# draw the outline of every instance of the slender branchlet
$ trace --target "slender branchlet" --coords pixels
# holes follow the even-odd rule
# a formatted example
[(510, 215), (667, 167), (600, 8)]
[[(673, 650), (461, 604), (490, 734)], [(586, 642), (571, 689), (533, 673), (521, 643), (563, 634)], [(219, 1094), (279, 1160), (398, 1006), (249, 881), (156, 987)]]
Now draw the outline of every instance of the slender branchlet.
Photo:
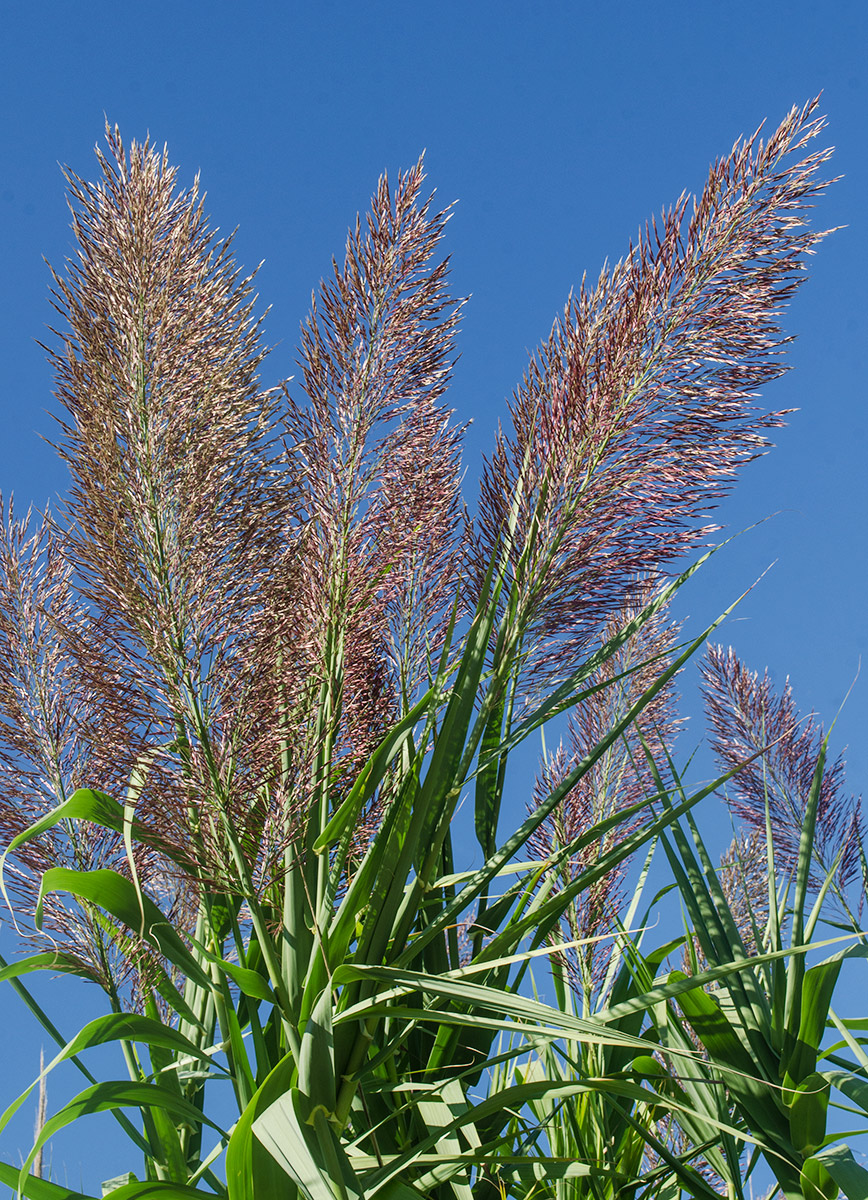
[[(40, 1047), (40, 1075), (36, 1115), (34, 1125), (34, 1141), (38, 1140), (47, 1120), (47, 1081), (44, 1073), (44, 1048)], [(32, 1175), (37, 1178), (43, 1178), (44, 1154), (41, 1147), (32, 1165)]]

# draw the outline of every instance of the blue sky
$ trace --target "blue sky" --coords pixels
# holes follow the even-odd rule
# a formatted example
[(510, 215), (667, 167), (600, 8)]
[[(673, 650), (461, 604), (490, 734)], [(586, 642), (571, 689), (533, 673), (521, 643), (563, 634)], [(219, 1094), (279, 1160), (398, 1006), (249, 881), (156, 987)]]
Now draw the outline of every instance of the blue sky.
[[(248, 268), (265, 259), (258, 281), (274, 353), (264, 371), (269, 383), (291, 373), (298, 323), (357, 210), (364, 209), (380, 172), (410, 165), (425, 148), (428, 179), (443, 202), (459, 201), (448, 235), (456, 293), (470, 294), (451, 402), (463, 419), (473, 418), (468, 444), (468, 500), (478, 463), (528, 358), (581, 275), (621, 256), (642, 222), (685, 189), (701, 187), (709, 162), (767, 117), (775, 125), (790, 107), (823, 91), (838, 182), (816, 215), (822, 226), (848, 226), (820, 247), (808, 280), (786, 318), (793, 371), (766, 391), (769, 406), (800, 408), (772, 454), (749, 468), (718, 517), (731, 530), (780, 513), (723, 553), (692, 585), (681, 611), (707, 622), (776, 560), (725, 635), (749, 665), (792, 680), (800, 706), (833, 718), (865, 654), (866, 517), (865, 313), (868, 6), (861, 0), (722, 5), (674, 0), (662, 3), (393, 2), (251, 3), (152, 0), (147, 4), (33, 2), (4, 8), (0, 57), (0, 261), (2, 268), (0, 339), (0, 490), (36, 507), (65, 487), (65, 472), (42, 437), (52, 437), (51, 374), (37, 345), (51, 319), (45, 258), (58, 267), (72, 247), (58, 161), (87, 178), (106, 115), (125, 136), (165, 141), (185, 183), (200, 170), (213, 222), (225, 230), (239, 225), (236, 255)], [(109, 1124), (95, 1122), (56, 1144), (55, 1171), (88, 1188), (127, 1165)], [(863, 672), (835, 729), (834, 748), (847, 747), (850, 787), (862, 791), (868, 760), (865, 737), (868, 688)], [(18, 1002), (7, 989), (0, 992), (0, 1016), (7, 1031), (15, 1021), (8, 1086), (35, 1074), (39, 1035), (18, 1018)], [(54, 982), (40, 990), (66, 1009), (64, 1028), (75, 1029), (84, 1000)], [(0, 1158), (15, 1157), (15, 1136), (0, 1141)], [(4, 927), (0, 950), (14, 957), (14, 940)]]

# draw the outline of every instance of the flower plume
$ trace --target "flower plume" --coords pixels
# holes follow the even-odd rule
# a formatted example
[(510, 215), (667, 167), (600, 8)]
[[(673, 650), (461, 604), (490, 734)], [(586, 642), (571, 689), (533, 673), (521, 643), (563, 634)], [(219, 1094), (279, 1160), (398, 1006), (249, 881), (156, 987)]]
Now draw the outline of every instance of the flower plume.
[[(460, 432), (441, 400), (451, 376), (459, 308), (448, 292), (448, 259), (437, 256), (449, 212), (435, 212), (420, 195), (424, 178), (421, 161), (391, 188), (387, 176), (380, 179), (365, 226), (358, 220), (348, 236), (344, 261), (321, 286), (302, 331), (300, 363), (304, 400), (288, 395), (283, 420), (294, 483), (287, 551), (276, 577), (283, 596), (275, 605), (271, 636), (282, 646), (284, 678), (317, 682), (308, 699), (329, 696), (333, 766), (342, 772), (363, 761), (397, 713), (408, 708), (437, 648), (437, 635), (458, 583), (460, 559)], [(296, 719), (305, 722), (305, 700), (296, 693)]]
[[(788, 680), (777, 695), (767, 672), (762, 676), (749, 672), (729, 647), (710, 646), (703, 669), (706, 709), (712, 732), (712, 746), (724, 771), (738, 770), (729, 787), (727, 797), (732, 813), (765, 836), (767, 806), (776, 860), (791, 870), (797, 861), (802, 827), (825, 733), (814, 712), (800, 719)], [(844, 760), (840, 756), (825, 765), (821, 782), (813, 846), (814, 860), (813, 883), (818, 887), (841, 855), (835, 878), (843, 889), (860, 875), (859, 850), (862, 838), (861, 800), (845, 794)]]
[[(87, 614), (74, 592), (71, 568), (64, 558), (62, 544), (49, 518), (16, 518), (10, 502), (0, 535), (0, 834), (4, 846), (81, 787), (99, 780), (105, 788), (123, 787), (125, 775), (106, 748), (119, 746), (121, 740), (101, 702), (100, 694), (82, 678), (73, 647)], [(85, 973), (111, 989), (145, 963), (125, 961), (114, 953), (105, 931), (106, 917), (96, 920), (89, 906), (70, 906), (52, 892), (43, 897), (43, 923), (38, 933), (33, 923), (42, 873), (51, 867), (64, 867), (79, 871), (110, 868), (128, 874), (122, 838), (89, 824), (47, 830), (40, 838), (25, 842), (3, 876), (9, 894), (16, 899), (16, 923), (22, 936), (45, 950), (46, 943), (61, 945)], [(137, 847), (136, 866), (140, 881), (166, 898), (164, 867), (157, 855)]]
[[(816, 174), (831, 152), (805, 150), (824, 127), (813, 102), (791, 114), (766, 141), (756, 135), (737, 142), (729, 156), (713, 164), (705, 187), (691, 206), (687, 195), (646, 228), (623, 261), (572, 297), (530, 366), (510, 405), (511, 431), (501, 433), (483, 476), (477, 551), (478, 579), (495, 546), (502, 543), (520, 602), (519, 615), (529, 675), (535, 683), (569, 669), (593, 640), (599, 627), (642, 575), (656, 572), (710, 530), (704, 513), (726, 494), (739, 467), (767, 448), (766, 431), (781, 424), (782, 413), (769, 413), (754, 405), (754, 391), (782, 373), (781, 352), (787, 341), (777, 323), (782, 308), (797, 287), (806, 256), (823, 234), (806, 226), (807, 210), (826, 185)], [(516, 534), (506, 536), (512, 495), (518, 495)]]
[(207, 857), (203, 844), (189, 845), (189, 805), (221, 788), (240, 815), (251, 806), (243, 784), (228, 796), (229, 773), (241, 782), (252, 760), (243, 747), (247, 717), (238, 706), (249, 672), (249, 636), (261, 607), (260, 593), (276, 543), (281, 490), (275, 487), (274, 411), (278, 396), (259, 389), (258, 371), (264, 355), (250, 278), (242, 278), (231, 258), (229, 241), (217, 241), (205, 217), (197, 181), (188, 192), (177, 189), (175, 168), (146, 142), (125, 147), (116, 129), (107, 129), (107, 152), (97, 151), (102, 177), (93, 185), (67, 172), (77, 253), (55, 279), (56, 306), (68, 323), (61, 349), (50, 351), (65, 414), (61, 452), (73, 478), (65, 510), (64, 555), (72, 566), (89, 616), (75, 639), (79, 669), (101, 693), (102, 705), (122, 739), (112, 748), (128, 764), (155, 743), (176, 747), (157, 755), (140, 804), (191, 857)]

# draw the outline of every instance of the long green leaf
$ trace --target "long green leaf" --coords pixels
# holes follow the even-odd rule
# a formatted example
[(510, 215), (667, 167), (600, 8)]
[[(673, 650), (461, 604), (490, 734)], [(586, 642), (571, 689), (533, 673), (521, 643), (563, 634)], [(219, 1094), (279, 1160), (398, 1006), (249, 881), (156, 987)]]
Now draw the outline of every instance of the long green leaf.
[(307, 1200), (324, 1200), (332, 1196), (337, 1200), (366, 1200), (366, 1194), (323, 1109), (311, 1105), (298, 1089), (294, 1088), (277, 1099), (253, 1124), (253, 1131), (289, 1178), (293, 1180)]
[[(209, 978), (165, 915), (151, 899), (144, 895), (140, 898), (132, 882), (114, 871), (106, 869), (82, 871), (56, 867), (43, 872), (36, 911), (36, 926), (41, 929), (43, 900), (47, 893), (63, 890), (100, 906), (155, 948), (189, 978), (202, 987), (210, 988)], [(196, 1020), (191, 1013), (183, 1013), (187, 1020)]]
[(785, 1043), (782, 1066), (785, 1087), (795, 1086), (815, 1071), (822, 1040), (825, 1033), (831, 1002), (843, 962), (840, 957), (817, 965), (807, 970), (803, 975), (799, 1030), (795, 1044)]
[(60, 951), (48, 951), (29, 956), (10, 964), (4, 965), (0, 969), (0, 982), (16, 979), (23, 975), (38, 971), (45, 970), (74, 974), (93, 981), (94, 977), (92, 969), (73, 956)]
[(274, 1067), (253, 1096), (233, 1128), (226, 1150), (226, 1178), (229, 1200), (259, 1200), (263, 1196), (284, 1196), (291, 1185), (289, 1178), (259, 1140), (253, 1134), (252, 1127), (256, 1119), (291, 1088), (296, 1077), (296, 1067), (291, 1054), (287, 1054)]
[(331, 987), (325, 987), (320, 995), (306, 1024), (302, 1038), (298, 1069), (299, 1088), (309, 1099), (312, 1105), (324, 1108), (329, 1115), (334, 1114), (336, 1106), (336, 1087), (332, 1025), (332, 1012), (333, 1004)]
[[(794, 941), (804, 941), (805, 912), (813, 855), (813, 844), (822, 786), (824, 768), (829, 735), (827, 734), (821, 746), (806, 805), (800, 838), (796, 868), (792, 923), (792, 936)], [(803, 960), (798, 960), (788, 972), (784, 1018), (786, 1032), (792, 1045), (797, 1042), (801, 1016), (800, 1011), (805, 965)]]
[(417, 703), (389, 732), (362, 768), (346, 798), (313, 844), (314, 852), (321, 853), (337, 843), (347, 829), (352, 826), (365, 803), (369, 800), (382, 780), (386, 770), (411, 735), (413, 729), (423, 715), (428, 711), (435, 694), (433, 689), (429, 689)]
[[(756, 1077), (756, 1065), (732, 1027), (714, 996), (700, 988), (693, 988), (679, 994), (678, 1002), (695, 1033), (715, 1064), (725, 1063), (728, 1069), (726, 1076), (727, 1084), (750, 1115), (754, 1129), (761, 1129), (784, 1138), (786, 1134), (786, 1124), (769, 1088)], [(670, 978), (687, 978), (680, 972), (673, 972)]]
[(0, 890), (9, 904), (4, 879), (5, 863), (7, 856), (31, 840), (66, 820), (88, 820), (123, 836), (127, 828), (135, 838), (170, 858), (183, 868), (187, 864), (173, 857), (172, 850), (138, 821), (125, 822), (124, 806), (107, 794), (94, 789), (83, 788), (75, 791), (71, 797), (53, 809), (14, 838), (0, 856)]
[(868, 1171), (856, 1161), (849, 1147), (843, 1143), (821, 1150), (814, 1156), (823, 1166), (849, 1200), (868, 1200)]
[(99, 1198), (85, 1194), (34, 1176), (27, 1176), (21, 1184), (21, 1174), (20, 1169), (4, 1162), (0, 1162), (0, 1182), (19, 1191), (30, 1200), (99, 1200)]
[(110, 1200), (148, 1200), (152, 1197), (162, 1200), (189, 1200), (194, 1197), (200, 1200), (207, 1196), (213, 1196), (212, 1192), (204, 1192), (192, 1187), (176, 1183), (155, 1181), (149, 1182), (145, 1181), (126, 1184), (109, 1192)]
[(131, 1081), (105, 1081), (78, 1094), (57, 1113), (46, 1121), (19, 1173), (18, 1187), (22, 1191), (29, 1170), (41, 1147), (61, 1129), (88, 1114), (113, 1110), (119, 1107), (160, 1108), (181, 1120), (196, 1124), (204, 1122), (226, 1137), (222, 1130), (199, 1110), (172, 1091), (154, 1084)]
[(503, 723), (506, 706), (506, 696), (504, 692), (494, 705), (484, 731), (480, 747), (480, 765), (477, 775), (475, 797), (475, 829), (478, 842), (486, 859), (490, 858), (497, 850), (496, 835), (503, 785), (503, 774), (501, 767), (504, 755), (500, 748), (503, 743)]
[(133, 1013), (112, 1013), (96, 1019), (87, 1024), (42, 1071), (40, 1075), (5, 1111), (0, 1118), (1, 1131), (21, 1105), (44, 1078), (62, 1062), (73, 1058), (84, 1050), (99, 1045), (103, 1045), (116, 1041), (133, 1041), (166, 1048), (204, 1062), (216, 1071), (220, 1069), (211, 1058), (176, 1030), (162, 1022)]
[[(702, 555), (683, 572), (663, 588), (652, 600), (551, 693), (542, 704), (511, 730), (507, 738), (498, 749), (498, 753), (507, 753), (546, 723), (576, 705), (581, 699), (614, 681), (608, 681), (587, 691), (581, 686), (607, 662), (657, 613), (665, 608), (680, 589), (711, 557), (734, 539), (728, 538)], [(647, 667), (648, 663), (643, 662), (625, 672), (617, 678), (623, 679)], [(709, 632), (716, 628), (732, 609), (728, 609), (714, 624)], [(741, 602), (742, 595), (731, 608)], [(701, 645), (708, 637), (704, 633)]]
[[(579, 780), (624, 732), (653, 698), (707, 640), (713, 631), (733, 610), (743, 597), (739, 597), (687, 647), (637, 700), (624, 716), (570, 774), (537, 808), (489, 861), (473, 875), (455, 897), (396, 960), (402, 964), (417, 958), (420, 950), (450, 924), (459, 919), (462, 913), (485, 889), (503, 867), (520, 851), (536, 829), (558, 805)], [(623, 842), (613, 853), (625, 856), (652, 838), (678, 814), (685, 811), (735, 773), (730, 772), (720, 780), (697, 793), (672, 813), (649, 824), (632, 836), (631, 849), (627, 850)], [(586, 844), (646, 805), (646, 800), (627, 812), (612, 816), (578, 839), (572, 850)]]

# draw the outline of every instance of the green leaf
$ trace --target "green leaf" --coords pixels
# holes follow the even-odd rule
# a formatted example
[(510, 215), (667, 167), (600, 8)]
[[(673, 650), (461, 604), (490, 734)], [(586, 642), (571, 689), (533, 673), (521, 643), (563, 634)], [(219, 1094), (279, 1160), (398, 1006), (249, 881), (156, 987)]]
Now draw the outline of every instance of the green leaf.
[[(125, 832), (125, 807), (112, 797), (97, 790), (84, 788), (76, 790), (70, 798), (52, 810), (14, 838), (0, 857), (0, 890), (9, 904), (4, 879), (5, 860), (7, 856), (29, 841), (66, 820), (88, 820), (123, 836)], [(171, 848), (164, 845), (163, 841), (149, 831), (137, 821), (126, 821), (126, 828), (136, 839), (159, 851), (183, 867), (184, 863), (173, 857)]]
[(868, 1113), (868, 1079), (854, 1071), (826, 1071), (822, 1073), (826, 1080), (866, 1113)]
[(215, 1063), (213, 1056), (207, 1054), (175, 1028), (159, 1020), (135, 1013), (112, 1013), (96, 1019), (84, 1027), (53, 1062), (52, 1067), (72, 1054), (92, 1046), (104, 1044), (112, 1041), (123, 1040), (161, 1047), (199, 1060), (218, 1071), (222, 1069)]
[(856, 1161), (849, 1147), (845, 1144), (839, 1144), (823, 1149), (813, 1156), (813, 1161), (821, 1164), (849, 1200), (868, 1200), (868, 1171)]
[(322, 832), (313, 842), (314, 852), (322, 853), (338, 842), (343, 834), (355, 821), (361, 809), (380, 784), (387, 768), (410, 736), (414, 727), (430, 706), (434, 693), (433, 689), (429, 689), (413, 708), (391, 729), (361, 770), (347, 797), (331, 818)]
[(149, 1181), (141, 1182), (126, 1183), (108, 1192), (104, 1191), (103, 1196), (110, 1196), (112, 1200), (149, 1200), (153, 1197), (163, 1200), (189, 1200), (194, 1197), (203, 1200), (203, 1197), (213, 1197), (213, 1192), (204, 1192), (192, 1187), (172, 1182)]
[(365, 1200), (365, 1192), (324, 1110), (310, 1105), (308, 1099), (295, 1087), (276, 1100), (253, 1124), (253, 1132), (285, 1172), (301, 1191), (306, 1200), (322, 1200), (333, 1196), (337, 1200)]
[(138, 1182), (137, 1178), (133, 1172), (127, 1172), (122, 1175), (116, 1176), (103, 1182), (101, 1186), (102, 1196), (104, 1198), (116, 1191), (123, 1186)]
[(32, 955), (0, 968), (0, 982), (11, 980), (32, 972), (43, 970), (51, 970), (64, 973), (74, 974), (93, 981), (94, 974), (92, 969), (73, 956), (59, 951), (49, 951)]
[[(149, 1045), (162, 1047), (194, 1058), (204, 1062), (215, 1071), (219, 1069), (209, 1057), (177, 1030), (159, 1021), (138, 1014), (112, 1013), (96, 1019), (85, 1026), (43, 1070), (40, 1077), (45, 1078), (56, 1066), (91, 1047), (121, 1040), (134, 1041)], [(6, 1110), (0, 1118), (0, 1131), (4, 1128), (10, 1119), (39, 1083), (38, 1077)]]
[[(376, 1196), (382, 1186), (394, 1179), (405, 1177), (408, 1170), (427, 1162), (443, 1162), (443, 1154), (436, 1151), (438, 1141), (473, 1122), (480, 1127), (489, 1117), (518, 1112), (539, 1097), (547, 1097), (554, 1101), (567, 1101), (595, 1091), (608, 1095), (621, 1095), (646, 1102), (656, 1100), (666, 1106), (667, 1098), (624, 1081), (590, 1079), (580, 1082), (563, 1083), (540, 1077), (532, 1082), (504, 1088), (457, 1115), (451, 1122), (418, 1141), (403, 1153), (384, 1160), (384, 1165), (364, 1177), (368, 1195)], [(446, 1172), (437, 1171), (436, 1178), (442, 1178), (468, 1163), (484, 1158), (485, 1154), (472, 1150), (468, 1155), (453, 1158)], [(716, 1193), (697, 1176), (695, 1182), (708, 1200), (715, 1200)], [(605, 1169), (598, 1168), (594, 1173), (605, 1174)], [(721, 1124), (721, 1128), (736, 1132)]]
[(830, 1091), (830, 1084), (821, 1074), (813, 1073), (802, 1080), (794, 1090), (784, 1089), (784, 1101), (788, 1108), (790, 1131), (794, 1147), (803, 1155), (810, 1156), (822, 1147), (826, 1133), (826, 1122)]
[[(666, 670), (648, 687), (624, 716), (601, 740), (577, 767), (559, 784), (483, 867), (469, 877), (467, 883), (442, 911), (413, 941), (397, 961), (404, 962), (415, 959), (423, 947), (457, 919), (529, 840), (535, 830), (558, 805), (579, 780), (636, 719), (643, 709), (699, 648), (737, 605), (737, 600), (701, 633)], [(679, 816), (737, 773), (733, 770), (651, 822), (647, 823), (611, 851), (605, 868), (600, 864), (585, 873), (582, 886), (588, 886), (598, 876), (649, 841)], [(568, 850), (571, 854), (646, 806), (651, 801), (643, 800), (629, 809), (606, 819), (576, 840)], [(677, 581), (678, 586), (706, 559), (707, 555)], [(512, 734), (504, 746), (515, 744)], [(554, 923), (557, 919), (556, 909), (551, 917)]]
[[(462, 1131), (471, 1143), (471, 1155), (464, 1155), (462, 1145), (457, 1133), (452, 1127), (455, 1121), (470, 1112), (470, 1104), (459, 1081), (454, 1079), (427, 1095), (422, 1095), (417, 1101), (415, 1106), (430, 1135), (437, 1136), (436, 1149), (440, 1161), (466, 1159), (471, 1162), (474, 1154), (480, 1150), (480, 1140), (473, 1123), (462, 1124)], [(467, 1170), (459, 1166), (448, 1178), (452, 1191), (457, 1200), (473, 1200)], [(439, 1137), (438, 1130), (447, 1130)]]
[(22, 1182), (20, 1175), (20, 1169), (4, 1162), (0, 1162), (0, 1181), (10, 1187), (20, 1191), (29, 1200), (99, 1200), (99, 1198), (75, 1191), (66, 1187), (42, 1179), (34, 1176), (26, 1176)]
[[(678, 1003), (694, 1032), (707, 1051), (718, 1070), (724, 1069), (726, 1083), (750, 1120), (753, 1131), (766, 1133), (770, 1136), (779, 1138), (786, 1133), (781, 1115), (767, 1083), (757, 1077), (757, 1067), (715, 998), (699, 986), (678, 994)], [(674, 982), (686, 980), (682, 972), (672, 972), (669, 978)]]
[(154, 1084), (129, 1081), (106, 1081), (98, 1084), (80, 1093), (57, 1113), (45, 1122), (20, 1172), (18, 1186), (23, 1189), (27, 1174), (41, 1147), (61, 1129), (88, 1114), (113, 1110), (120, 1107), (159, 1108), (181, 1120), (195, 1125), (204, 1122), (226, 1137), (222, 1130), (198, 1109), (172, 1091)]
[(420, 1193), (399, 1180), (394, 1180), (377, 1191), (377, 1200), (420, 1200)]
[(333, 1002), (331, 984), (320, 993), (307, 1022), (302, 1036), (298, 1068), (298, 1083), (300, 1091), (307, 1096), (312, 1106), (322, 1106), (330, 1116), (334, 1114), (336, 1106), (336, 1088), (332, 1023)]
[(802, 981), (799, 1030), (795, 1044), (785, 1042), (785, 1050), (790, 1051), (781, 1058), (785, 1087), (792, 1087), (814, 1073), (829, 1014), (829, 1009), (842, 965), (841, 958), (835, 958), (806, 970)]
[[(8, 978), (10, 985), (24, 1002), (42, 1026), (60, 1047), (65, 1047), (68, 1041), (19, 979), (17, 973), (13, 972)], [(112, 1115), (133, 1143), (147, 1154), (150, 1146), (124, 1113), (116, 1112)], [(69, 1059), (90, 1083), (94, 1084), (98, 1081), (77, 1055)], [(3, 970), (12, 969), (0, 955), (0, 966)]]
[[(821, 746), (806, 805), (802, 826), (796, 866), (792, 921), (792, 941), (800, 943), (804, 941), (804, 921), (813, 852), (816, 823), (820, 800), (829, 734), (828, 733)], [(804, 960), (800, 959), (792, 963), (788, 972), (785, 1002), (785, 1028), (790, 1038), (798, 1040), (801, 1021), (800, 1007), (803, 997)], [(814, 1069), (815, 1061), (803, 1073), (808, 1073)], [(791, 1072), (798, 1082), (798, 1076)]]
[[(548, 721), (571, 708), (589, 692), (580, 692), (581, 686), (625, 645), (653, 616), (667, 605), (677, 592), (711, 557), (728, 544), (731, 538), (710, 549), (667, 585), (633, 618), (552, 692), (541, 705), (512, 730), (501, 748), (501, 752), (508, 752)], [(698, 644), (703, 645), (711, 631), (722, 622), (732, 609), (733, 605), (703, 634)], [(623, 678), (647, 667), (645, 662), (624, 673)], [(688, 652), (688, 658), (698, 646), (695, 642)], [(589, 691), (600, 690), (597, 686)]]
[[(43, 897), (50, 892), (65, 891), (100, 906), (150, 944), (199, 986), (210, 989), (211, 981), (166, 916), (150, 898), (144, 895), (140, 898), (132, 882), (114, 871), (106, 869), (81, 871), (58, 867), (46, 870), (42, 878), (36, 911), (36, 926), (41, 929)], [(191, 1015), (184, 1014), (188, 1020), (196, 1021)]]
[(497, 849), (496, 837), (503, 785), (502, 758), (499, 752), (502, 741), (502, 731), (506, 702), (505, 691), (494, 705), (482, 737), (479, 754), (480, 766), (477, 776), (475, 795), (475, 828), (477, 839), (486, 859), (490, 858)]
[(277, 1003), (275, 995), (267, 979), (259, 972), (208, 954), (209, 959), (219, 966), (237, 985), (243, 994), (252, 998), (273, 1004)]
[(291, 1087), (296, 1074), (295, 1065), (291, 1054), (287, 1054), (272, 1070), (255, 1093), (233, 1128), (226, 1150), (226, 1177), (229, 1200), (259, 1200), (263, 1197), (278, 1197), (286, 1195), (291, 1184), (287, 1175), (252, 1132), (253, 1122)]
[[(518, 994), (470, 982), (456, 976), (435, 976), (383, 967), (346, 964), (337, 970), (334, 980), (336, 984), (357, 979), (379, 980), (391, 986), (385, 993), (381, 992), (335, 1015), (335, 1024), (353, 1023), (372, 1015), (399, 1015), (421, 1020), (483, 1028), (526, 1031), (541, 1039), (547, 1037), (601, 1045), (621, 1045), (639, 1053), (650, 1053), (655, 1047), (646, 1039), (626, 1034), (595, 1019), (577, 1017)], [(456, 1001), (471, 1010), (475, 1008), (492, 1013), (490, 1018), (481, 1017), (472, 1011), (428, 1008), (424, 1006), (395, 1004), (397, 998), (412, 992), (420, 992)], [(685, 1055), (692, 1059), (692, 1052)]]

